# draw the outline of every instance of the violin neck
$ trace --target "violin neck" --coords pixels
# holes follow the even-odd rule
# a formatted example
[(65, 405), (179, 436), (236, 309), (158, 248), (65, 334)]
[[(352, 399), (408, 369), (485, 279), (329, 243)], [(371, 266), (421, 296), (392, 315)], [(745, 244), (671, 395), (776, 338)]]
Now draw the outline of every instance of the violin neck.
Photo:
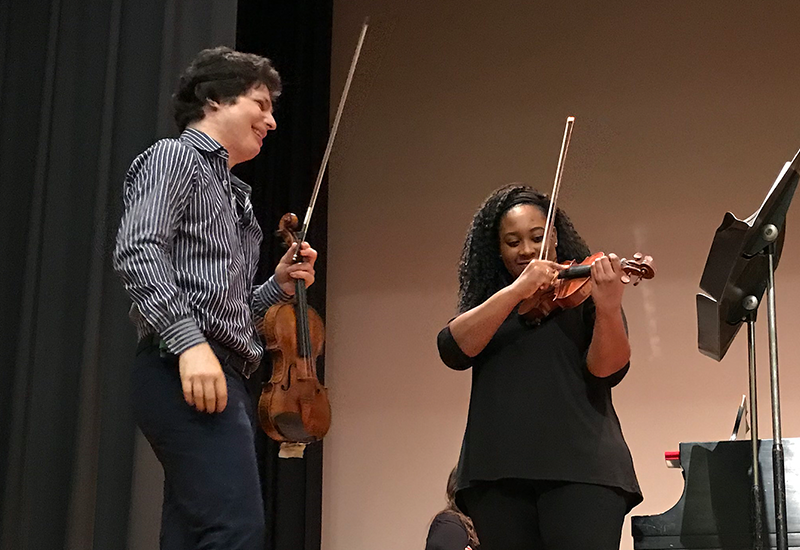
[(591, 274), (591, 265), (578, 265), (576, 266), (570, 267), (559, 272), (558, 277), (560, 279), (571, 279), (589, 277)]
[(307, 291), (305, 281), (300, 278), (295, 281), (296, 290), (295, 295), (295, 304), (297, 339), (298, 348), (297, 352), (300, 357), (312, 357), (312, 352), (308, 316)]

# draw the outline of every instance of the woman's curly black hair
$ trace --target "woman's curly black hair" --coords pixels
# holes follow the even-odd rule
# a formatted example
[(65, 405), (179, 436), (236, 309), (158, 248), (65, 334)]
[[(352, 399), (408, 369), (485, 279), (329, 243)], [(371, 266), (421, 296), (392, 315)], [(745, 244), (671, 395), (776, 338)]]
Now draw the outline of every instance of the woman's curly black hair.
[[(499, 225), (503, 215), (513, 207), (522, 204), (530, 204), (539, 207), (546, 216), (550, 205), (549, 198), (531, 187), (520, 184), (510, 184), (496, 190), (484, 202), (474, 216), (464, 244), (459, 265), (459, 298), (458, 311), (462, 313), (479, 305), (503, 287), (511, 283), (512, 279), (500, 257)], [(564, 262), (571, 260), (581, 261), (591, 254), (586, 243), (577, 232), (569, 218), (561, 209), (557, 208), (555, 219), (555, 226), (558, 242), (556, 250), (557, 261)]]

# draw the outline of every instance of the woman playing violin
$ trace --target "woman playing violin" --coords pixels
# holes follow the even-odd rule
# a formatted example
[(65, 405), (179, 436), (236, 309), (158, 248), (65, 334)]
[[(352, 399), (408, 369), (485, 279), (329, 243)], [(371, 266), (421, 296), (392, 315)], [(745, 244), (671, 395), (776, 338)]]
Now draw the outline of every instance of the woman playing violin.
[[(457, 498), (473, 521), (483, 550), (554, 549), (609, 550), (618, 548), (624, 515), (642, 499), (630, 454), (611, 400), (611, 390), (628, 372), (630, 350), (621, 303), (624, 289), (620, 260), (612, 254), (594, 262), (591, 269), (591, 297), (575, 308), (557, 311), (540, 321), (530, 322), (516, 313), (519, 302), (550, 292), (564, 261), (585, 259), (590, 251), (564, 212), (557, 208), (550, 240), (543, 239), (550, 200), (544, 195), (524, 185), (510, 185), (493, 192), (476, 213), (464, 245), (459, 270), (459, 315), (440, 332), (437, 342), (443, 363), (457, 371), (472, 367), (472, 387), (468, 419), (458, 467)], [(542, 246), (556, 262), (538, 259)]]

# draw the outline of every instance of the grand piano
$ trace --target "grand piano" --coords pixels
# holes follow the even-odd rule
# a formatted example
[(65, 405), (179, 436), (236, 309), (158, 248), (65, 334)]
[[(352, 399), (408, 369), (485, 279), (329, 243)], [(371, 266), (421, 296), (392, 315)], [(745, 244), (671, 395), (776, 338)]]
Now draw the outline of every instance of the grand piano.
[[(783, 246), (785, 219), (800, 178), (800, 153), (799, 149), (793, 159), (784, 165), (760, 207), (748, 219), (740, 220), (728, 211), (715, 234), (700, 284), (702, 292), (697, 295), (698, 349), (705, 354), (720, 362), (744, 322), (748, 327), (748, 354), (752, 431), (750, 440), (732, 440), (706, 443), (681, 443), (678, 457), (664, 457), (679, 463), (684, 479), (684, 490), (680, 500), (669, 510), (659, 515), (631, 517), (635, 550), (691, 549), (698, 550), (760, 550), (768, 548), (800, 548), (800, 439), (782, 438), (780, 426), (774, 274)], [(759, 440), (757, 432), (755, 314), (766, 289), (770, 359), (773, 440)], [(785, 511), (781, 498), (777, 516), (780, 529), (776, 530), (775, 494), (785, 495)], [(735, 434), (743, 411), (740, 407)], [(753, 480), (753, 470), (758, 470), (758, 479)]]
[[(752, 465), (751, 443), (748, 439), (699, 443), (680, 443), (679, 457), (671, 457), (680, 463), (684, 480), (684, 490), (680, 499), (673, 507), (662, 514), (632, 517), (632, 532), (635, 550), (693, 549), (698, 550), (752, 550), (754, 542), (751, 507)], [(784, 438), (788, 541), (790, 549), (800, 549), (800, 438)], [(758, 452), (764, 521), (762, 533), (765, 548), (776, 548), (772, 461), (772, 440), (760, 440)]]

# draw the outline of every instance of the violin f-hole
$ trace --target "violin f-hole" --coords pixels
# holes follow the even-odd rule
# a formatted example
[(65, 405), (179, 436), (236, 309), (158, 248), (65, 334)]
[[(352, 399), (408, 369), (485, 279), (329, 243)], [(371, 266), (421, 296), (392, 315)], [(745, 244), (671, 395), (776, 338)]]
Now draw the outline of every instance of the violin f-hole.
[(292, 368), (294, 367), (296, 372), (296, 365), (293, 363), (291, 363), (288, 368), (287, 371), (287, 381), (288, 381), (285, 385), (281, 383), (281, 389), (285, 391), (287, 391), (291, 388), (292, 382)]

